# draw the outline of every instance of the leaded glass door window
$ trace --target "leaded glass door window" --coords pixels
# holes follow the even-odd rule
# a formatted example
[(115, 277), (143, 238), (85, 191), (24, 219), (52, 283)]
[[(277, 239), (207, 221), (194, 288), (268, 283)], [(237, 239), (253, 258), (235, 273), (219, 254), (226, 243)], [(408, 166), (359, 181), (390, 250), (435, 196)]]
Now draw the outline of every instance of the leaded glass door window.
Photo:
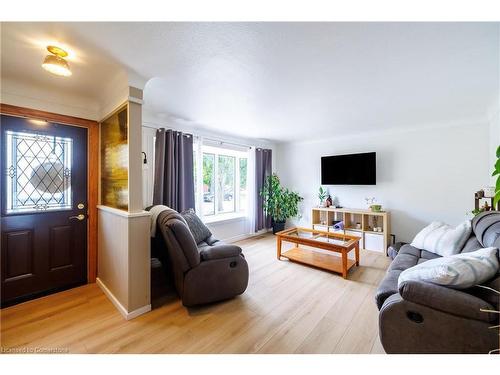
[(73, 143), (73, 139), (57, 136), (51, 136), (39, 133), (33, 133), (24, 131), (20, 132), (7, 129), (5, 133), (6, 159), (6, 210), (7, 214), (36, 212), (41, 211), (68, 210), (72, 209), (72, 201), (71, 176)]

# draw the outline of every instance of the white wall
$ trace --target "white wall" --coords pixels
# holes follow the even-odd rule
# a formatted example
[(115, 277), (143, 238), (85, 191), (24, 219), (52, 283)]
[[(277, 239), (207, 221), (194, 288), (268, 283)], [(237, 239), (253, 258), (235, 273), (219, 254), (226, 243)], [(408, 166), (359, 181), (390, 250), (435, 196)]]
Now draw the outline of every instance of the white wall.
[(102, 120), (106, 117), (118, 107), (128, 100), (130, 95), (130, 87), (137, 87), (142, 89), (144, 82), (141, 83), (133, 74), (121, 71), (117, 71), (115, 75), (110, 77), (106, 82), (97, 82), (95, 87), (99, 87), (99, 95), (92, 97), (86, 96), (76, 92), (64, 89), (57, 89), (53, 87), (47, 87), (35, 82), (31, 81), (29, 77), (25, 80), (15, 79), (8, 77), (1, 76), (0, 93), (0, 102), (6, 104), (45, 111), (55, 113), (98, 121)]
[(493, 171), (493, 167), (496, 161), (496, 150), (500, 143), (500, 24), (499, 27), (499, 35), (498, 41), (499, 45), (498, 66), (498, 75), (497, 80), (498, 84), (497, 89), (498, 96), (495, 101), (490, 111), (489, 115), (490, 137), (490, 160), (489, 164), (490, 180), (491, 185), (495, 186), (496, 181), (495, 177), (491, 176), (491, 172)]
[(496, 180), (497, 179), (490, 175), (493, 170), (494, 163), (496, 162), (496, 150), (500, 143), (500, 25), (499, 28), (499, 45), (498, 68), (498, 85), (497, 89), (498, 95), (490, 111), (489, 117), (490, 135), (490, 163), (489, 161), (490, 182), (492, 186), (495, 186)]
[(207, 226), (215, 237), (224, 241), (228, 242), (237, 241), (245, 238), (252, 234), (253, 232), (250, 227), (250, 222), (245, 218), (237, 218), (224, 221), (211, 223), (207, 223)]
[(353, 208), (366, 208), (364, 198), (374, 196), (391, 214), (392, 233), (396, 234), (398, 241), (409, 241), (427, 223), (433, 220), (442, 220), (454, 226), (466, 218), (466, 213), (474, 207), (473, 193), (488, 183), (489, 147), (489, 127), (486, 122), (473, 125), (430, 127), (421, 130), (382, 132), (350, 137), (339, 137), (317, 141), (278, 145), (277, 171), (284, 185), (299, 192), (305, 199), (302, 205), (302, 218), (297, 222), (308, 227), (311, 223), (310, 208), (318, 203), (317, 192), (320, 185), (320, 156), (375, 151), (377, 155), (377, 186), (329, 186), (330, 193), (338, 197), (342, 206)]
[(152, 205), (153, 197), (154, 168), (154, 149), (155, 137), (156, 129), (144, 126), (142, 128), (142, 151), (146, 153), (147, 159), (147, 164), (143, 164), (143, 206), (144, 208)]
[(65, 91), (60, 91), (33, 84), (33, 83), (10, 79), (2, 76), (0, 88), (0, 102), (6, 104), (29, 108), (71, 116), (94, 120), (100, 120), (99, 116), (100, 114), (99, 110), (100, 106), (97, 100)]

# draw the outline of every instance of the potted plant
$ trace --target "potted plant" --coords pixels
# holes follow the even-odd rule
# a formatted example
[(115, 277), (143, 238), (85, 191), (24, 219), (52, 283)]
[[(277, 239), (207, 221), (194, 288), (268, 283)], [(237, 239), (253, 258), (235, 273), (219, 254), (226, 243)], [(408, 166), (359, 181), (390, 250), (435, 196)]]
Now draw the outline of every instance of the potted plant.
[(492, 209), (494, 210), (498, 207), (498, 203), (500, 200), (500, 146), (497, 147), (496, 154), (497, 159), (494, 166), (494, 170), (492, 174), (492, 176), (497, 176), (497, 178), (495, 186), (495, 193), (494, 198), (493, 205)]
[(318, 193), (319, 202), (319, 207), (324, 207), (326, 206), (325, 201), (328, 196), (328, 192), (327, 189), (323, 189), (322, 185), (321, 187), (320, 185)]
[(298, 204), (303, 198), (296, 193), (289, 190), (281, 185), (279, 178), (276, 174), (273, 174), (265, 179), (263, 188), (260, 194), (263, 198), (263, 208), (265, 213), (271, 217), (272, 221), (273, 234), (282, 230), (285, 228), (286, 219), (297, 216), (298, 214)]

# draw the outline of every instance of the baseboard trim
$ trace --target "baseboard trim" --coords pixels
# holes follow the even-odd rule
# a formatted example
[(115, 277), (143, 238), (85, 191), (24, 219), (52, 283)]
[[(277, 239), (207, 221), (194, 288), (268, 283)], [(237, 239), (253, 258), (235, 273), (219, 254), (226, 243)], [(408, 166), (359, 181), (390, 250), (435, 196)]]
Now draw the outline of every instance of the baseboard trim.
[(268, 230), (264, 229), (255, 233), (244, 234), (235, 236), (225, 239), (222, 240), (225, 242), (232, 243), (248, 239), (265, 234), (272, 231), (273, 230)]
[(126, 319), (129, 320), (133, 319), (139, 316), (151, 311), (151, 304), (148, 304), (133, 311), (127, 314), (127, 315)]
[(128, 312), (127, 310), (119, 301), (114, 295), (98, 277), (96, 279), (96, 283), (103, 292), (117, 309), (126, 320), (130, 320), (147, 312), (151, 311), (151, 305), (149, 304), (142, 307), (131, 312)]

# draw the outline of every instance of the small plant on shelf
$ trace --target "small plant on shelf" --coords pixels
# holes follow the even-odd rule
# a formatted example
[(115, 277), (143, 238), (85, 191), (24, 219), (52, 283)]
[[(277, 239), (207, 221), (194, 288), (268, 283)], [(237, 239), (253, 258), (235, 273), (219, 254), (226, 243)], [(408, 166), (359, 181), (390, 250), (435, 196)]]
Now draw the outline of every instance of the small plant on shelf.
[(327, 198), (329, 195), (327, 189), (323, 189), (323, 188), (321, 185), (319, 188), (318, 195), (320, 207), (324, 207), (325, 206), (325, 202)]
[(475, 216), (484, 211), (481, 209), (475, 209), (471, 211), (472, 215)]
[(491, 209), (493, 209), (486, 203), (485, 202), (484, 206), (477, 209), (472, 210), (471, 212), (473, 216), (477, 216), (479, 214), (483, 212), (488, 211)]
[(366, 197), (364, 198), (366, 203), (366, 204), (369, 209), (373, 203), (374, 204), (376, 201), (375, 197)]

